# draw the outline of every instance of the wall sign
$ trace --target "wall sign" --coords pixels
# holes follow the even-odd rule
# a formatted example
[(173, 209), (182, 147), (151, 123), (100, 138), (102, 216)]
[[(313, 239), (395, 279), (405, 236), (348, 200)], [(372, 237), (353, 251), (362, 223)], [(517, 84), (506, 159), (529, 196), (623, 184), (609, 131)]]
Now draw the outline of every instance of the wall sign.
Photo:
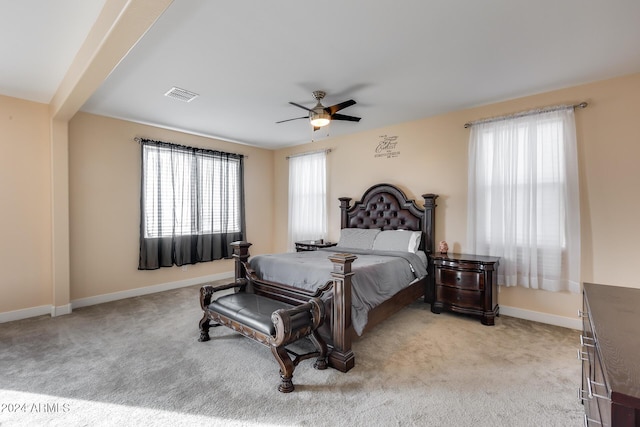
[(375, 151), (374, 158), (394, 158), (399, 156), (400, 152), (397, 146), (398, 142), (398, 136), (381, 135), (377, 144)]

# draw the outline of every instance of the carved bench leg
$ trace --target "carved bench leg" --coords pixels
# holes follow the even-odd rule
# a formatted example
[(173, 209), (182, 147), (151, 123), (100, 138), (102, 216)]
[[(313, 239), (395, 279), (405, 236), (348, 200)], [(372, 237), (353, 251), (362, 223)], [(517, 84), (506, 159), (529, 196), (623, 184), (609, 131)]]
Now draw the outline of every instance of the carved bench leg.
[(210, 326), (210, 322), (208, 317), (206, 313), (205, 313), (199, 323), (200, 331), (200, 336), (198, 340), (200, 342), (205, 342), (210, 340), (209, 332)]
[(318, 330), (313, 330), (309, 338), (312, 342), (319, 353), (319, 354), (313, 366), (315, 369), (322, 370), (326, 369), (328, 366), (327, 359), (327, 355), (328, 351), (327, 346), (325, 342), (317, 331)]
[(283, 345), (279, 347), (271, 347), (272, 352), (278, 362), (280, 366), (281, 382), (278, 387), (278, 390), (283, 393), (288, 393), (294, 391), (294, 387), (292, 381), (293, 372), (295, 367), (289, 355)]
[(200, 303), (201, 307), (204, 312), (203, 316), (199, 323), (200, 331), (200, 336), (198, 340), (200, 342), (205, 342), (210, 340), (209, 333), (210, 326), (209, 319), (207, 312), (207, 308), (211, 301), (212, 296), (214, 292), (214, 288), (210, 286), (202, 286), (200, 289)]

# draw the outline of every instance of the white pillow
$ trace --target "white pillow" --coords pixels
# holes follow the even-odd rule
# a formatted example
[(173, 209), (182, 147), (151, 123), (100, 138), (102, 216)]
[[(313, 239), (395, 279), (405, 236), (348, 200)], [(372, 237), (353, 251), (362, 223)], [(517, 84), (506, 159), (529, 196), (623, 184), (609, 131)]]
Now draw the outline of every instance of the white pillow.
[(346, 228), (341, 230), (340, 240), (339, 238), (338, 246), (342, 247), (368, 250), (372, 249), (375, 238), (380, 233), (379, 229)]
[(385, 230), (376, 236), (373, 246), (374, 250), (388, 251), (417, 252), (420, 244), (421, 236), (421, 231), (397, 230)]

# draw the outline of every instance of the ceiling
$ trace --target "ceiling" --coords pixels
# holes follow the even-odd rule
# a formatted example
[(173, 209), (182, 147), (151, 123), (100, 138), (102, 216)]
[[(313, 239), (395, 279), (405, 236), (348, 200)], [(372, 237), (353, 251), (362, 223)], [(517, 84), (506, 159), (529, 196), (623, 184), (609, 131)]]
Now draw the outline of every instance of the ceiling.
[[(175, 0), (159, 19), (83, 106), (82, 111), (268, 148), (279, 148), (381, 127), (486, 104), (636, 72), (640, 72), (640, 3), (636, 0), (543, 0), (523, 2), (504, 0), (375, 0), (326, 0), (315, 6), (298, 0), (220, 2), (208, 0)], [(105, 0), (0, 0), (2, 38), (21, 42), (1, 44), (0, 93), (39, 102), (49, 102)], [(278, 124), (274, 122), (306, 115), (305, 111), (288, 103), (292, 101), (312, 108), (314, 90), (326, 90), (325, 107), (351, 98), (358, 102), (340, 113), (362, 117), (360, 123), (336, 121), (314, 133), (306, 119)], [(163, 96), (174, 86), (200, 94), (189, 104)]]
[(74, 57), (80, 48), (102, 8), (106, 0), (0, 0), (0, 59), (0, 94), (42, 103), (49, 103), (54, 95)]

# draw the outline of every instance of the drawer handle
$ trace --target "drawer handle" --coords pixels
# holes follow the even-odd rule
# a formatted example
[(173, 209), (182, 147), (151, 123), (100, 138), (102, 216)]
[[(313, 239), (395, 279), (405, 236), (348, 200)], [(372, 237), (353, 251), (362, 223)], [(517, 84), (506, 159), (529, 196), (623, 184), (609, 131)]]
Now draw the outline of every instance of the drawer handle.
[(587, 391), (583, 390), (580, 388), (578, 388), (577, 391), (577, 397), (580, 402), (584, 401), (588, 399)]
[(578, 317), (583, 318), (584, 318), (588, 317), (588, 313), (585, 312), (579, 309), (578, 312)]
[(601, 425), (603, 424), (600, 421), (593, 419), (587, 417), (586, 412), (584, 415), (584, 426), (587, 427), (589, 426), (589, 423), (593, 423)]
[(585, 351), (581, 351), (579, 348), (577, 351), (577, 359), (581, 361), (588, 361), (588, 353)]
[(600, 383), (593, 381), (589, 378), (587, 378), (588, 395), (590, 399), (591, 398), (595, 397), (599, 399), (603, 399), (608, 401), (612, 400), (609, 397), (593, 393), (592, 387), (592, 383), (593, 384), (597, 386), (605, 387), (605, 384)]
[(585, 347), (595, 347), (595, 339), (591, 337), (587, 337), (582, 335), (580, 335), (580, 340), (581, 346)]

